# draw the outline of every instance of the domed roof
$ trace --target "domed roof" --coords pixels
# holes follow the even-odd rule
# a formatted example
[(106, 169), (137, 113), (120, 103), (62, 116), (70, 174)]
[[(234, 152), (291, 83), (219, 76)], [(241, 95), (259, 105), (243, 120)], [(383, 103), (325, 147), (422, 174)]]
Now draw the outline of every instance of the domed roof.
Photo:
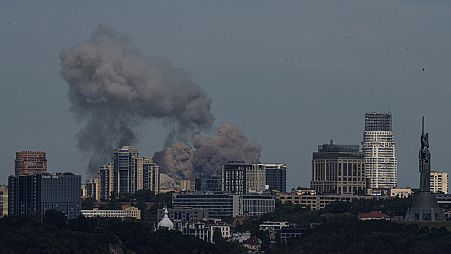
[(173, 230), (174, 226), (173, 222), (169, 219), (168, 215), (168, 211), (165, 207), (164, 212), (164, 216), (162, 220), (158, 223), (157, 227), (158, 229), (162, 228), (166, 228), (170, 230)]

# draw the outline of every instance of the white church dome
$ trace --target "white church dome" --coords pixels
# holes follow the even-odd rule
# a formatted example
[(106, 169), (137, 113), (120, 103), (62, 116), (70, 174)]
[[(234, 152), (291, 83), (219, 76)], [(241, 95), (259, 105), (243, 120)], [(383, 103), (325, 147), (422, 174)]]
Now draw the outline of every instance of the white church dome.
[(168, 215), (168, 211), (165, 207), (164, 212), (164, 216), (162, 220), (158, 223), (157, 227), (158, 229), (162, 228), (166, 228), (170, 230), (172, 230), (174, 229), (174, 225), (172, 221), (169, 219)]

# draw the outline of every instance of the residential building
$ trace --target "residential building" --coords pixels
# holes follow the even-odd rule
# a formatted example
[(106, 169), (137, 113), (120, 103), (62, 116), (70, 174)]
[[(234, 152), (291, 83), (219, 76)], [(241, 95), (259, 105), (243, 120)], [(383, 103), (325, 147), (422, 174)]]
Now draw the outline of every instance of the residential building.
[(80, 215), (81, 201), (80, 193), (81, 187), (81, 176), (70, 173), (58, 173), (48, 174), (21, 176), (10, 176), (8, 180), (8, 216), (33, 216), (37, 218), (42, 218), (46, 211), (52, 210), (56, 210), (64, 213), (68, 219), (75, 219)]
[(138, 162), (137, 162), (139, 155), (138, 151), (135, 147), (131, 146), (124, 146), (114, 150), (113, 160), (114, 178), (114, 191), (116, 194), (125, 193), (134, 193), (137, 189), (137, 173), (138, 169), (137, 166)]
[(97, 178), (99, 179), (99, 200), (101, 201), (105, 201), (109, 200), (111, 194), (114, 190), (114, 185), (115, 187), (114, 180), (114, 174), (113, 165), (114, 164), (110, 163), (108, 164), (103, 166), (99, 168), (98, 174)]
[(82, 184), (82, 196), (80, 196), (84, 199), (88, 198), (92, 198), (98, 201), (100, 201), (101, 192), (101, 188), (99, 179), (98, 177), (94, 177), (94, 178), (86, 180), (85, 183)]
[(388, 221), (390, 220), (390, 216), (379, 211), (371, 211), (367, 213), (362, 213), (358, 215), (358, 219), (362, 221), (375, 220), (384, 220)]
[(19, 152), (16, 152), (15, 167), (15, 176), (26, 175), (33, 175), (42, 174), (47, 172), (47, 161), (45, 152), (37, 151), (23, 151)]
[[(160, 189), (160, 179), (159, 166), (150, 159), (149, 158), (143, 157), (143, 189), (146, 190), (152, 191), (153, 193), (158, 194)], [(137, 188), (140, 189), (142, 188)]]
[(98, 174), (99, 184), (99, 199), (104, 201), (109, 199), (112, 192), (116, 194), (123, 193), (134, 193), (138, 190), (146, 190), (151, 191), (157, 195), (160, 191), (160, 179), (159, 166), (149, 158), (139, 156), (138, 150), (132, 146), (124, 146), (115, 150), (110, 163), (99, 168)]
[(269, 186), (270, 191), (286, 192), (286, 179), (287, 165), (283, 163), (263, 163), (265, 164), (261, 164), (265, 168), (266, 180), (266, 185)]
[(365, 178), (365, 173), (364, 154), (359, 151), (359, 145), (341, 145), (333, 144), (332, 139), (329, 144), (325, 144), (318, 146), (318, 151), (313, 153), (312, 168), (312, 174), (311, 189), (313, 189), (320, 194), (336, 194), (340, 195), (349, 194), (354, 195), (361, 194), (365, 194), (366, 185)]
[(137, 220), (141, 220), (141, 212), (138, 208), (134, 207), (127, 207), (121, 210), (100, 210), (95, 208), (91, 210), (81, 210), (81, 214), (86, 217), (90, 217), (90, 218), (94, 217), (115, 218), (125, 219), (129, 218), (133, 218)]
[(228, 192), (235, 194), (241, 194), (251, 192), (263, 192), (266, 188), (266, 174), (264, 166), (261, 164), (254, 164), (246, 163), (242, 161), (232, 161), (227, 164), (223, 165), (222, 172), (222, 190)]
[(441, 193), (448, 194), (448, 173), (435, 171), (431, 171), (430, 176), (430, 191), (434, 193)]
[(362, 148), (365, 158), (365, 170), (367, 187), (373, 189), (389, 189), (397, 187), (397, 167), (396, 146), (393, 138), (392, 125), (392, 117), (391, 113), (365, 113), (365, 128), (363, 136)]
[(4, 216), (8, 215), (8, 187), (3, 185), (1, 186), (0, 187), (0, 218), (4, 217)]
[(195, 187), (195, 182), (190, 179), (182, 179), (184, 180), (180, 180), (180, 190), (183, 191), (187, 191), (189, 192), (194, 191)]
[(183, 230), (183, 234), (190, 235), (210, 243), (215, 243), (214, 241), (215, 237), (215, 233), (220, 232), (222, 238), (227, 239), (232, 236), (230, 227), (231, 226), (219, 220), (204, 219), (197, 221), (193, 221), (187, 224), (187, 225)]

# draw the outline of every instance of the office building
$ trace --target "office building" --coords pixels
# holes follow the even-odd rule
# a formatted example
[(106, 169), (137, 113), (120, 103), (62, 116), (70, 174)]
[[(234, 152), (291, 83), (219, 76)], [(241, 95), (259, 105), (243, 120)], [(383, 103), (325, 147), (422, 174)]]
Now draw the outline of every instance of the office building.
[(373, 189), (389, 189), (397, 187), (397, 163), (395, 143), (393, 139), (392, 124), (392, 117), (391, 113), (367, 113), (365, 116), (365, 128), (363, 136), (362, 149), (365, 156), (365, 170), (367, 187)]
[[(194, 208), (174, 207), (176, 208), (171, 208), (167, 209), (169, 218), (173, 221), (179, 221), (183, 223), (191, 222), (192, 221), (196, 221), (209, 218), (208, 209), (202, 208)], [(164, 216), (164, 209), (158, 209), (157, 214), (157, 220), (160, 221)]]
[(172, 199), (172, 204), (173, 208), (191, 208), (204, 209), (208, 211), (208, 217), (213, 218), (234, 217), (244, 215), (253, 216), (257, 216), (274, 211), (275, 207), (275, 200), (273, 196), (266, 194), (251, 193), (247, 194), (233, 194), (221, 192), (221, 193), (196, 192), (192, 193), (174, 193)]
[(80, 193), (81, 187), (81, 176), (67, 173), (48, 174), (21, 176), (10, 176), (8, 180), (8, 191), (9, 195), (8, 200), (8, 216), (32, 216), (36, 218), (42, 218), (46, 211), (51, 210), (56, 210), (64, 213), (68, 219), (75, 219), (80, 215), (81, 201)]
[(448, 194), (448, 173), (435, 171), (432, 171), (430, 174), (430, 191), (434, 193), (441, 193)]
[(33, 175), (42, 174), (47, 172), (47, 161), (45, 152), (35, 151), (23, 151), (19, 152), (16, 152), (15, 167), (15, 176), (26, 175)]
[[(252, 193), (247, 193), (249, 194), (234, 195), (235, 199), (234, 200), (234, 209), (238, 209), (238, 215), (253, 216), (259, 216), (268, 213), (274, 212), (275, 208), (275, 199), (272, 195)], [(238, 197), (238, 204), (235, 203)]]
[(195, 191), (199, 191), (216, 192), (221, 191), (222, 187), (220, 186), (222, 186), (221, 182), (222, 180), (220, 176), (209, 176), (211, 177), (203, 178), (199, 178), (195, 179)]
[(194, 208), (203, 209), (207, 210), (210, 217), (215, 218), (229, 217), (233, 216), (233, 196), (227, 193), (219, 193), (197, 192), (192, 193), (174, 193), (172, 196), (172, 208)]
[(359, 151), (359, 145), (341, 145), (333, 144), (332, 139), (330, 144), (325, 144), (318, 146), (318, 151), (313, 153), (312, 168), (312, 175), (311, 188), (320, 194), (355, 194), (365, 194), (366, 185), (365, 180), (365, 173), (364, 154)]
[(229, 192), (235, 194), (240, 194), (252, 192), (263, 192), (266, 188), (266, 174), (264, 166), (261, 164), (252, 164), (246, 163), (242, 161), (232, 161), (227, 164), (223, 165), (222, 172), (222, 191)]
[(270, 187), (268, 188), (273, 191), (285, 192), (286, 190), (286, 175), (287, 165), (283, 163), (263, 163), (265, 164), (261, 164), (265, 168), (266, 180), (266, 185)]

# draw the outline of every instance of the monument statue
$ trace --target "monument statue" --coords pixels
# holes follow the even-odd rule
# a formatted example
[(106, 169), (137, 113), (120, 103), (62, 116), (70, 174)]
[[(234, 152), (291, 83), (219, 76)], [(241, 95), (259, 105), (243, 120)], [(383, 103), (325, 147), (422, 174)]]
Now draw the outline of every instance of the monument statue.
[(413, 200), (412, 207), (408, 209), (405, 219), (407, 221), (443, 221), (445, 220), (444, 216), (443, 211), (438, 205), (434, 194), (430, 192), (430, 183), (431, 161), (431, 155), (429, 149), (429, 138), (428, 133), (424, 133), (424, 116), (422, 122), (421, 147), (419, 153), (419, 161), (420, 183), (420, 188), (419, 192), (414, 195)]

